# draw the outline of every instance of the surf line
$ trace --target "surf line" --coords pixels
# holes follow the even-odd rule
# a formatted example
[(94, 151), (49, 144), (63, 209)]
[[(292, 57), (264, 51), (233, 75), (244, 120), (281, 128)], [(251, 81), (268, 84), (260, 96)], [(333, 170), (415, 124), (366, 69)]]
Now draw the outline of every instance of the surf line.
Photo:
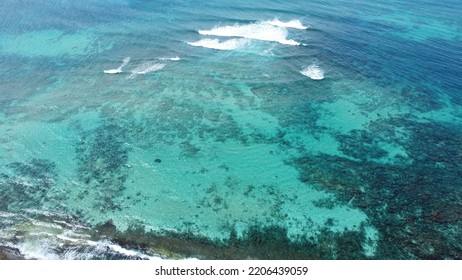
[(118, 68), (114, 69), (104, 70), (104, 73), (109, 74), (118, 74), (123, 73), (122, 69), (129, 63), (131, 58), (130, 57), (126, 57), (123, 61), (121, 65)]

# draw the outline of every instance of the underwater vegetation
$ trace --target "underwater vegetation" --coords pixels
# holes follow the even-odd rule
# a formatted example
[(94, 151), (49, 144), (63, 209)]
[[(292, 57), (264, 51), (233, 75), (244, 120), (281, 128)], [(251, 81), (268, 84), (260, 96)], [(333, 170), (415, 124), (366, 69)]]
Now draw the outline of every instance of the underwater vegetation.
[(110, 237), (112, 241), (127, 247), (149, 253), (154, 253), (167, 258), (174, 258), (225, 259), (352, 259), (367, 259), (363, 252), (361, 244), (364, 238), (364, 232), (348, 231), (340, 233), (333, 233), (327, 228), (319, 233), (319, 238), (310, 240), (304, 239), (294, 242), (288, 238), (286, 229), (278, 226), (270, 226), (266, 227), (254, 226), (249, 228), (243, 237), (237, 237), (235, 231), (231, 230), (229, 239), (217, 242), (203, 237), (198, 236), (191, 232), (179, 233), (165, 231), (160, 233), (148, 232), (141, 226), (133, 226), (123, 233), (118, 231), (110, 221), (96, 227), (98, 233)]
[(1, 173), (0, 186), (1, 193), (0, 194), (0, 211), (19, 211), (25, 208), (40, 208), (43, 202), (53, 198), (52, 188), (57, 175), (55, 170), (56, 166), (55, 163), (45, 159), (34, 159), (24, 162), (15, 162), (7, 165), (6, 167), (9, 172)]
[(82, 137), (76, 149), (79, 165), (77, 172), (84, 185), (78, 196), (80, 199), (84, 199), (91, 192), (96, 192), (97, 199), (94, 206), (99, 211), (108, 211), (121, 210), (117, 203), (116, 198), (120, 197), (124, 189), (124, 183), (127, 178), (127, 174), (128, 148), (124, 144), (127, 137), (127, 133), (125, 129), (115, 124), (110, 124), (98, 128)]
[(350, 145), (350, 149), (343, 149), (345, 153), (359, 160), (342, 159), (330, 156), (304, 157), (295, 160), (294, 164), (299, 167), (301, 180), (309, 182), (314, 181), (319, 182), (321, 187), (336, 193), (337, 198), (360, 208), (368, 214), (371, 222), (381, 234), (376, 256), (380, 259), (461, 259), (461, 223), (460, 219), (462, 212), (460, 186), (462, 185), (461, 152), (462, 133), (451, 125), (421, 123), (399, 119), (393, 119), (387, 124), (394, 127), (404, 126), (408, 129), (410, 140), (403, 143), (409, 157), (406, 161), (392, 165), (372, 162), (368, 160), (377, 157), (369, 134), (353, 132), (348, 143), (343, 141), (342, 145)]

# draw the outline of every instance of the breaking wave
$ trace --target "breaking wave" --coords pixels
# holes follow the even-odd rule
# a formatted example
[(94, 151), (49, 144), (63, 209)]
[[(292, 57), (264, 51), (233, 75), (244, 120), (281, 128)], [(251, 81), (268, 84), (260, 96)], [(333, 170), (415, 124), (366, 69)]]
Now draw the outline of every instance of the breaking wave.
[(324, 79), (324, 72), (320, 67), (315, 64), (309, 65), (311, 66), (306, 67), (300, 71), (301, 74), (310, 78), (313, 80), (320, 80)]
[(145, 254), (139, 251), (125, 248), (105, 238), (99, 238), (94, 236), (94, 231), (78, 222), (60, 214), (43, 211), (39, 211), (22, 214), (17, 214), (0, 212), (0, 225), (2, 229), (0, 233), (0, 247), (7, 248), (11, 251), (16, 253), (18, 258), (47, 260), (60, 259), (78, 259), (82, 260), (101, 259), (161, 259), (161, 256), (154, 256)]
[(281, 20), (277, 19), (277, 18), (266, 22), (268, 23), (275, 26), (290, 28), (305, 30), (309, 27), (303, 25), (300, 21), (301, 20), (291, 20), (287, 22), (280, 21)]
[(288, 34), (287, 28), (280, 25), (289, 25), (298, 26), (292, 22), (291, 24), (278, 21), (274, 21), (270, 22), (266, 21), (262, 21), (254, 23), (241, 25), (237, 24), (219, 27), (215, 27), (209, 30), (199, 30), (198, 33), (202, 35), (212, 36), (229, 37), (236, 37), (250, 39), (273, 42), (277, 42), (281, 44), (298, 46), (300, 43), (294, 40), (287, 38)]
[(196, 42), (188, 42), (189, 45), (213, 49), (222, 50), (232, 50), (240, 48), (245, 46), (250, 42), (246, 39), (241, 39), (231, 39), (221, 42), (217, 39), (202, 39)]

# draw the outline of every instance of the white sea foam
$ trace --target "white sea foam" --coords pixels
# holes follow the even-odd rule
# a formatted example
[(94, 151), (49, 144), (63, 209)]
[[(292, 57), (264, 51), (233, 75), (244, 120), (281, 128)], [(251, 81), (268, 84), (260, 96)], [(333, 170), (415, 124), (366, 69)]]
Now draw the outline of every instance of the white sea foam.
[(57, 238), (62, 240), (67, 241), (74, 243), (78, 243), (82, 241), (81, 240), (70, 237), (63, 234), (59, 234), (55, 236), (57, 237)]
[(134, 74), (139, 74), (143, 75), (148, 73), (158, 71), (164, 68), (166, 65), (165, 63), (161, 63), (145, 62), (137, 67), (131, 71)]
[(234, 50), (245, 46), (250, 42), (246, 39), (231, 39), (221, 42), (217, 39), (210, 39), (206, 38), (208, 39), (202, 39), (196, 42), (188, 42), (189, 45), (207, 48), (221, 50)]
[(24, 242), (12, 247), (17, 248), (26, 259), (51, 260), (56, 260), (61, 258), (55, 253), (53, 251), (54, 246), (51, 245), (49, 240), (44, 238), (41, 242), (33, 242), (35, 243)]
[(118, 74), (123, 72), (119, 69), (110, 69), (108, 70), (104, 70), (104, 73), (109, 74)]
[(15, 215), (15, 214), (7, 212), (0, 211), (0, 217), (14, 217)]
[(62, 226), (58, 225), (59, 224), (48, 223), (40, 221), (35, 220), (31, 220), (31, 222), (34, 226), (41, 227), (57, 229), (62, 229)]
[(174, 57), (166, 58), (160, 58), (160, 60), (166, 60), (175, 61), (179, 61), (182, 59), (178, 56)]
[[(18, 249), (21, 254), (27, 259), (55, 260), (60, 259), (82, 259), (109, 258), (113, 257), (117, 258), (128, 259), (138, 258), (145, 259), (161, 259), (160, 255), (147, 255), (140, 251), (125, 248), (104, 238), (96, 240), (91, 236), (92, 231), (69, 220), (63, 221), (59, 218), (65, 218), (59, 214), (55, 215), (51, 212), (25, 209), (24, 214), (18, 215), (0, 211), (0, 223), (4, 226), (0, 232), (0, 245)], [(27, 213), (45, 215), (47, 218), (43, 221), (28, 217)], [(5, 223), (6, 219), (14, 218), (15, 223), (10, 226)], [(48, 217), (55, 218), (52, 223)]]
[(130, 57), (126, 57), (126, 59), (125, 57), (122, 63), (119, 67), (119, 68), (123, 68), (124, 67), (129, 63), (131, 59)]
[(56, 223), (66, 227), (80, 229), (89, 229), (89, 227), (81, 226), (83, 225), (73, 224), (60, 220), (52, 220)]
[(264, 21), (254, 23), (242, 25), (231, 25), (219, 27), (215, 27), (209, 30), (198, 30), (199, 34), (204, 35), (210, 36), (233, 37), (238, 37), (242, 38), (259, 40), (264, 41), (277, 42), (281, 44), (290, 45), (301, 45), (294, 40), (288, 39), (287, 40), (288, 32), (286, 27), (277, 26)]
[[(92, 259), (110, 255), (118, 255), (122, 258), (130, 258), (153, 259), (161, 259), (160, 256), (147, 255), (141, 252), (124, 248), (121, 246), (105, 239), (96, 241), (89, 239), (91, 235), (82, 235), (68, 230), (57, 234), (44, 231), (34, 231), (39, 229), (33, 229), (33, 231), (27, 233), (27, 235), (20, 238), (21, 242), (16, 243), (6, 242), (0, 242), (0, 245), (17, 248), (26, 259), (52, 260), (65, 259)], [(66, 248), (65, 251), (61, 249)], [(62, 253), (57, 253), (59, 251)]]
[[(94, 241), (70, 238), (64, 235), (48, 235), (48, 238), (43, 238), (31, 240), (15, 245), (16, 244), (4, 244), (19, 249), (26, 259), (52, 260), (65, 259), (82, 259), (80, 260), (99, 258), (105, 255), (118, 254), (127, 258), (156, 259), (160, 261), (161, 257), (147, 255), (137, 251), (124, 248), (107, 240)], [(58, 254), (56, 249), (63, 252)], [(60, 250), (66, 246), (66, 250), (62, 251), (62, 250)], [(56, 240), (52, 238), (56, 236)], [(74, 247), (76, 249), (70, 249)]]
[(108, 247), (112, 250), (121, 254), (128, 256), (137, 256), (143, 258), (150, 258), (150, 257), (139, 252), (133, 250), (129, 250), (122, 247), (118, 245), (114, 244), (109, 244)]
[(130, 61), (130, 57), (126, 57), (123, 61), (122, 63), (118, 68), (114, 69), (104, 70), (104, 73), (109, 74), (118, 74), (123, 72), (123, 67), (125, 67)]
[(300, 71), (301, 74), (306, 76), (312, 79), (313, 80), (320, 80), (324, 79), (324, 72), (320, 67), (315, 64), (313, 64), (307, 67), (306, 67)]
[(308, 28), (308, 27), (303, 25), (300, 21), (301, 20), (291, 20), (287, 22), (280, 21), (281, 20), (277, 19), (277, 18), (266, 22), (268, 23), (275, 26), (290, 28), (299, 29), (303, 30)]
[(34, 214), (42, 215), (48, 217), (60, 216), (62, 215), (58, 212), (48, 211), (44, 210), (32, 209), (24, 209), (23, 211), (27, 213)]
[(150, 62), (145, 62), (139, 65), (133, 69), (131, 71), (131, 75), (127, 78), (132, 78), (137, 75), (143, 75), (163, 69), (166, 65), (167, 64), (163, 63), (148, 61)]

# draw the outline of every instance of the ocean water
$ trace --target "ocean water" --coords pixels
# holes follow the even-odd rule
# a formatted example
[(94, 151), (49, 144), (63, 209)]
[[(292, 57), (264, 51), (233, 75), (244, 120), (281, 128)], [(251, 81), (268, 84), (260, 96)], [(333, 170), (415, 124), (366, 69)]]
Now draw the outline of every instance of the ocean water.
[(302, 1), (183, 1), (111, 0), (103, 1), (37, 0), (21, 1), (5, 0), (0, 3), (0, 249), (7, 248), (26, 258), (49, 259), (138, 259), (143, 258), (268, 259), (462, 259), (462, 20), (458, 14), (462, 6), (460, 1)]

